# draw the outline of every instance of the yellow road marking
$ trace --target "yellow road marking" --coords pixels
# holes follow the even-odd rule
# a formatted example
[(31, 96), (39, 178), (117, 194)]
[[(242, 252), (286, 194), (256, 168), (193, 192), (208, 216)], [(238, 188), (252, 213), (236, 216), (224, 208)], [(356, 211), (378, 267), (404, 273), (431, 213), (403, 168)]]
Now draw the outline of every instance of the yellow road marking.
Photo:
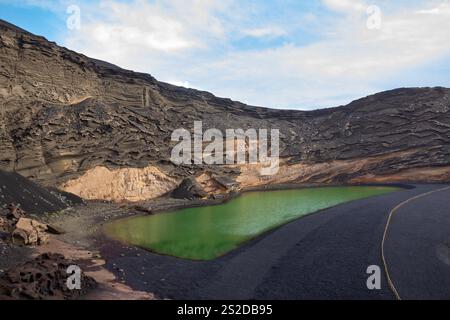
[(384, 245), (386, 240), (387, 234), (391, 221), (393, 215), (403, 206), (413, 201), (431, 194), (444, 191), (446, 190), (450, 190), (450, 187), (446, 187), (439, 189), (430, 191), (413, 197), (406, 200), (399, 204), (394, 208), (390, 211), (387, 222), (385, 228), (381, 245), (381, 249), (382, 259), (384, 266), (384, 268), (389, 286), (392, 291), (396, 297), (397, 300), (402, 300), (394, 284), (390, 275), (385, 256), (384, 251)]

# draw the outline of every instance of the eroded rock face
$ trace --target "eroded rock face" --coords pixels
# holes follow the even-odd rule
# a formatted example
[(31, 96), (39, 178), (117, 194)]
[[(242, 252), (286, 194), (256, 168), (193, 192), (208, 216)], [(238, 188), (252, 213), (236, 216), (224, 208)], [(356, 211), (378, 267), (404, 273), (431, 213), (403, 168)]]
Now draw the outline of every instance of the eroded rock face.
[(20, 245), (43, 245), (49, 241), (48, 227), (47, 225), (31, 219), (27, 218), (20, 218), (16, 224), (11, 236), (12, 236), (13, 243)]
[(18, 205), (12, 203), (7, 206), (8, 212), (6, 215), (6, 217), (7, 219), (12, 221), (15, 223), (17, 223), (21, 218), (25, 216), (25, 211)]
[(182, 182), (171, 194), (173, 198), (180, 199), (186, 199), (191, 200), (207, 198), (208, 194), (197, 181), (193, 178), (187, 178), (182, 181)]
[(68, 277), (67, 268), (74, 263), (59, 254), (44, 253), (33, 260), (20, 265), (13, 269), (8, 271), (0, 277), (0, 300), (9, 299), (55, 300), (72, 299), (79, 298), (94, 289), (97, 285), (96, 281), (92, 278), (87, 276), (83, 273), (81, 275), (81, 290), (71, 290), (66, 286)]
[[(237, 180), (245, 186), (282, 182), (329, 182), (336, 183), (384, 181), (448, 181), (448, 168), (450, 164), (450, 88), (420, 88), (391, 90), (355, 101), (344, 107), (309, 112), (274, 110), (249, 106), (226, 99), (218, 98), (209, 93), (182, 88), (159, 82), (149, 75), (128, 71), (106, 63), (91, 59), (61, 47), (44, 39), (0, 22), (0, 127), (0, 169), (14, 170), (36, 181), (53, 186), (63, 186), (89, 198), (116, 199), (137, 199), (156, 196), (176, 187), (186, 177), (200, 177), (206, 172)], [(216, 128), (223, 132), (227, 129), (280, 129), (282, 167), (275, 177), (261, 177), (254, 166), (175, 166), (170, 161), (170, 152), (175, 143), (170, 142), (171, 134), (177, 128), (192, 130), (196, 120), (203, 121), (203, 129)], [(109, 179), (96, 195), (96, 186), (92, 179), (99, 174), (109, 175)], [(164, 172), (162, 182), (160, 173), (143, 178), (148, 167)], [(136, 179), (136, 186), (145, 190), (143, 194), (135, 195), (132, 179)], [(430, 180), (426, 174), (414, 175), (418, 171), (435, 173)], [(91, 186), (86, 191), (80, 187), (85, 183)]]
[(26, 213), (18, 205), (10, 204), (7, 209), (0, 209), (0, 233), (2, 233), (2, 238), (7, 241), (10, 241), (15, 244), (23, 246), (30, 245), (41, 245), (46, 244), (49, 240), (49, 233), (59, 234), (63, 231), (49, 225), (41, 223), (35, 220), (25, 217)]
[(10, 235), (15, 228), (15, 227), (17, 223), (21, 218), (25, 216), (25, 212), (18, 205), (14, 204), (10, 204), (4, 208), (0, 208), (0, 232), (4, 233), (5, 238), (10, 238)]
[(82, 176), (64, 183), (60, 187), (64, 190), (78, 195), (85, 199), (100, 199), (116, 201), (125, 200), (135, 202), (158, 197), (168, 192), (177, 186), (177, 180), (170, 177), (154, 166), (143, 168), (124, 168), (112, 170), (105, 167), (96, 167), (88, 171)]
[(4, 218), (0, 216), (0, 233), (8, 233), (10, 230), (10, 225), (8, 221)]

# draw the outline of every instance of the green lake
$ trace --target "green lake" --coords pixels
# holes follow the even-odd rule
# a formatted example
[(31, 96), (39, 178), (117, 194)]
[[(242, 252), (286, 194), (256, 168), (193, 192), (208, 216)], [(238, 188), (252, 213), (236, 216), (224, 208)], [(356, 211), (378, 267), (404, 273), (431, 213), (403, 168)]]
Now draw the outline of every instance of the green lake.
[(343, 203), (359, 199), (380, 195), (399, 190), (394, 187), (374, 187), (356, 186), (354, 187), (328, 187), (274, 191), (252, 192), (246, 193), (224, 204), (213, 206), (183, 209), (171, 212), (148, 216), (139, 216), (115, 221), (106, 225), (105, 230), (106, 234), (115, 239), (126, 243), (148, 249), (154, 252), (194, 260), (209, 260), (220, 256), (240, 246), (247, 241), (265, 232), (275, 228), (308, 214)]

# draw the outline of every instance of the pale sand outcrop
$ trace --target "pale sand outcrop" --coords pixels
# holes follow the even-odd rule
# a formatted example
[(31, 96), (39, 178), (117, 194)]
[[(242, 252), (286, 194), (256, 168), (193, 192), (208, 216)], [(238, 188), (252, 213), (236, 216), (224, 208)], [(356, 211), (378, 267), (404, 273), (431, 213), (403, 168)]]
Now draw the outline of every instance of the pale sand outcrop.
[(111, 170), (105, 167), (99, 166), (88, 171), (80, 177), (76, 179), (70, 180), (59, 187), (63, 190), (75, 194), (85, 199), (94, 200), (125, 201), (129, 201), (134, 202), (156, 198), (175, 188), (179, 182), (175, 179), (169, 176), (156, 167), (150, 166), (143, 168), (126, 168)]

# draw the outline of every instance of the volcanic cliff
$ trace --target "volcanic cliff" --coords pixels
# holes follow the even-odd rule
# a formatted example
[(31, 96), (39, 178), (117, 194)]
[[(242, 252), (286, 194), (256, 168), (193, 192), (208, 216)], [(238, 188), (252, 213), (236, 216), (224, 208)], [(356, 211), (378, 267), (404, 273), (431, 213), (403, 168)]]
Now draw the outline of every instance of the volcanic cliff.
[[(15, 172), (47, 186), (57, 187), (89, 199), (129, 200), (135, 201), (153, 198), (173, 190), (186, 178), (191, 177), (210, 194), (224, 192), (234, 183), (241, 188), (283, 183), (354, 183), (416, 181), (427, 182), (448, 181), (450, 177), (450, 88), (422, 88), (398, 89), (373, 95), (353, 102), (346, 106), (307, 112), (303, 111), (277, 110), (250, 106), (204, 92), (175, 86), (158, 81), (148, 74), (133, 72), (71, 51), (0, 20), (0, 169)], [(175, 165), (170, 160), (172, 131), (178, 128), (192, 129), (194, 121), (203, 121), (203, 129), (252, 128), (280, 129), (281, 166), (277, 175), (261, 176), (257, 165), (213, 166), (201, 165), (191, 166)]]

